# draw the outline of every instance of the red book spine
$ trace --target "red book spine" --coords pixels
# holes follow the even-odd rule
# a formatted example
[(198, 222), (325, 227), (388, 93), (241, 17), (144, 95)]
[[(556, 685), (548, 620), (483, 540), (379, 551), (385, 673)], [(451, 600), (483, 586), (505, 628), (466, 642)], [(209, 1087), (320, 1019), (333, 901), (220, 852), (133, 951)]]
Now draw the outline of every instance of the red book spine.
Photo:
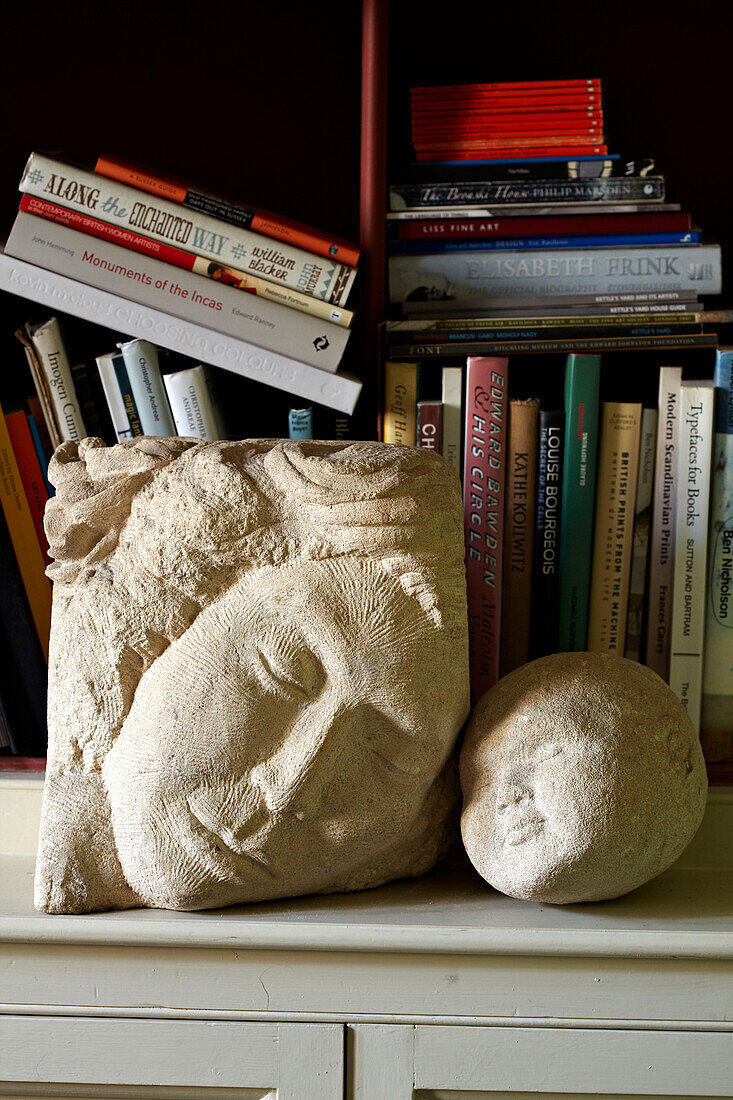
[(504, 114), (423, 121), (414, 121), (413, 126), (413, 136), (431, 136), (443, 134), (468, 134), (472, 135), (500, 131), (518, 132), (533, 131), (553, 133), (572, 129), (576, 131), (588, 129), (603, 130), (603, 117), (601, 113), (577, 112), (518, 114)]
[(68, 209), (24, 193), (19, 206), (20, 210), (75, 229), (90, 236), (109, 241), (133, 251), (152, 256), (162, 261), (187, 270), (193, 270), (196, 258), (194, 255), (162, 242), (143, 237), (123, 227), (110, 225), (78, 210)]
[(608, 148), (606, 144), (599, 145), (535, 146), (520, 148), (513, 146), (502, 148), (481, 148), (465, 150), (459, 149), (432, 149), (416, 152), (416, 160), (422, 162), (469, 160), (518, 159), (537, 157), (574, 157), (580, 155), (596, 155), (608, 153)]
[(422, 400), (417, 403), (417, 447), (432, 450), (441, 453), (442, 426), (442, 402), (437, 400)]
[(600, 92), (601, 83), (600, 78), (536, 81), (498, 82), (428, 86), (416, 86), (411, 88), (412, 100), (421, 100), (441, 97), (447, 95), (463, 95), (469, 93), (483, 93), (494, 92), (500, 94), (517, 93), (525, 91), (531, 93), (547, 92), (549, 95), (559, 91), (586, 89)]
[(690, 214), (673, 212), (660, 214), (600, 215), (573, 215), (549, 217), (518, 217), (507, 219), (474, 218), (464, 220), (454, 219), (432, 219), (398, 222), (398, 240), (437, 239), (519, 238), (530, 236), (616, 234), (655, 232), (684, 232), (690, 230)]
[(43, 524), (44, 513), (48, 495), (45, 483), (25, 413), (15, 412), (5, 417), (11, 444), (18, 466), (23, 487), (28, 503), (41, 550), (47, 565), (51, 562), (48, 552), (48, 545)]
[(501, 135), (490, 138), (469, 139), (455, 138), (425, 141), (415, 144), (417, 150), (433, 149), (451, 151), (472, 151), (482, 148), (490, 149), (513, 146), (525, 148), (546, 147), (552, 150), (555, 146), (572, 145), (579, 145), (585, 142), (597, 140), (581, 133), (561, 134)]
[(474, 702), (498, 680), (499, 660), (508, 401), (508, 359), (492, 357), (469, 357), (467, 363), (464, 471), (464, 512), (469, 632), (471, 693)]

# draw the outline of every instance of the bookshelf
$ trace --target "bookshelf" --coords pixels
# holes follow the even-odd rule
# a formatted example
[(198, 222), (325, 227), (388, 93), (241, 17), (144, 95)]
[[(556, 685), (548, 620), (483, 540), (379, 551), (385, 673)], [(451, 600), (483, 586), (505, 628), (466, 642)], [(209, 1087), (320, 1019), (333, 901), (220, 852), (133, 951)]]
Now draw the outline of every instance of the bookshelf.
[[(17, 203), (16, 183), (30, 148), (61, 148), (86, 162), (101, 150), (118, 151), (220, 190), (248, 195), (252, 200), (348, 238), (359, 237), (365, 250), (359, 285), (360, 321), (343, 366), (362, 375), (365, 387), (357, 408), (362, 437), (373, 436), (377, 401), (377, 322), (384, 314), (384, 219), (386, 180), (398, 173), (399, 149), (407, 149), (407, 91), (414, 82), (600, 75), (613, 145), (628, 156), (653, 154), (668, 178), (672, 196), (685, 202), (708, 233), (723, 245), (726, 286), (733, 274), (733, 213), (726, 195), (733, 155), (723, 139), (726, 61), (733, 11), (706, 0), (696, 9), (694, 44), (690, 43), (688, 6), (652, 0), (641, 8), (624, 1), (610, 13), (574, 2), (531, 12), (510, 5), (494, 8), (469, 0), (455, 12), (432, 0), (416, 8), (395, 0), (365, 0), (362, 5), (325, 0), (315, 9), (302, 5), (226, 5), (221, 19), (205, 32), (200, 13), (181, 19), (131, 0), (120, 14), (99, 7), (87, 10), (71, 31), (67, 13), (47, 3), (14, 12), (15, 39), (33, 44), (33, 69), (41, 79), (28, 80), (28, 53), (19, 50), (7, 59), (0, 78), (7, 103), (23, 89), (21, 107), (6, 116), (0, 180), (0, 210), (9, 229)], [(0, 294), (0, 347), (6, 367), (0, 385), (0, 398), (11, 400), (29, 381), (22, 350), (11, 334), (19, 322), (49, 313), (24, 299)], [(620, 354), (605, 371), (612, 389), (636, 373), (636, 359)], [(86, 65), (66, 65), (61, 84), (57, 78), (60, 42), (80, 56), (97, 59), (92, 81)], [(86, 340), (90, 356), (100, 350), (100, 329), (80, 320), (72, 324), (77, 350)], [(694, 350), (680, 358), (690, 376), (709, 376), (713, 356)], [(551, 364), (537, 357), (526, 366), (525, 385)], [(720, 765), (710, 773), (730, 781), (731, 765)], [(236, 43), (236, 65), (222, 46)], [(649, 391), (655, 386), (650, 373), (640, 384)], [(264, 413), (261, 434), (271, 431)]]

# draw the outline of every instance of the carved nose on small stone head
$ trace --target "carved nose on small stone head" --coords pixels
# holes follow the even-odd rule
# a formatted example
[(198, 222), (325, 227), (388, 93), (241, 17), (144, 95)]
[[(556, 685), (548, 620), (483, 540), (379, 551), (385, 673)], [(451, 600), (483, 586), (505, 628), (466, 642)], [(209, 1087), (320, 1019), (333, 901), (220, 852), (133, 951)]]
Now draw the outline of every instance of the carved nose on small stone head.
[(497, 808), (498, 812), (502, 812), (513, 806), (529, 803), (534, 799), (534, 792), (527, 786), (523, 784), (510, 782), (502, 785), (499, 789), (497, 796)]

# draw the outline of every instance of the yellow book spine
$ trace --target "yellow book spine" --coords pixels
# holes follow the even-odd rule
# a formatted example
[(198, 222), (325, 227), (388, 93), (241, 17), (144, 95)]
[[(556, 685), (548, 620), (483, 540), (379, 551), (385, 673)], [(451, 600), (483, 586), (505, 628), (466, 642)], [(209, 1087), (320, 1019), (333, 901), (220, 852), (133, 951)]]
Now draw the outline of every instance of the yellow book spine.
[(48, 659), (48, 647), (50, 628), (52, 587), (45, 573), (45, 564), (28, 503), (22, 484), (16, 459), (12, 447), (3, 411), (0, 405), (0, 500), (32, 615), (45, 657)]
[(642, 408), (640, 404), (607, 402), (602, 405), (589, 609), (588, 650), (624, 657), (624, 653), (629, 593), (636, 492), (637, 485)]
[(417, 367), (417, 363), (404, 363), (387, 361), (385, 365), (385, 380), (383, 433), (384, 443), (401, 444), (415, 446), (416, 442)]

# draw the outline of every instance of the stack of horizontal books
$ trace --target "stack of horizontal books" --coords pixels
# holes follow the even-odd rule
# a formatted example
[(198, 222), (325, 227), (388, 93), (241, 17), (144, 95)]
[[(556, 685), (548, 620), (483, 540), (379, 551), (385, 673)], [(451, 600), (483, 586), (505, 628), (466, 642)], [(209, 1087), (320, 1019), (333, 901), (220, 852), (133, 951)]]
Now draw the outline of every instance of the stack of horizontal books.
[[(413, 160), (390, 190), (388, 222), (390, 320), (385, 323), (383, 439), (440, 450), (463, 479), (473, 697), (529, 659), (553, 652), (589, 649), (644, 661), (670, 682), (702, 734), (709, 760), (733, 755), (733, 632), (729, 614), (733, 439), (730, 352), (717, 351), (716, 325), (733, 320), (733, 311), (707, 308), (700, 297), (721, 291), (720, 247), (703, 243), (687, 212), (665, 199), (665, 182), (650, 160), (629, 160), (606, 151), (598, 80), (412, 89)], [(667, 365), (692, 348), (685, 369)]]
[(50, 559), (43, 521), (46, 504), (54, 491), (47, 472), (50, 458), (57, 446), (95, 435), (110, 445), (143, 436), (185, 436), (209, 441), (239, 435), (342, 439), (351, 437), (351, 413), (360, 383), (337, 372), (347, 345), (354, 316), (346, 304), (355, 279), (358, 249), (347, 242), (277, 215), (210, 194), (118, 158), (102, 157), (92, 172), (53, 157), (33, 153), (20, 182), (22, 201), (2, 258), (3, 286), (21, 296), (95, 323), (80, 343), (72, 321), (51, 316), (25, 323), (17, 331), (32, 375), (34, 394), (0, 407), (0, 594), (4, 614), (0, 626), (0, 749), (34, 757), (45, 752), (45, 690), (52, 587), (44, 572)]

